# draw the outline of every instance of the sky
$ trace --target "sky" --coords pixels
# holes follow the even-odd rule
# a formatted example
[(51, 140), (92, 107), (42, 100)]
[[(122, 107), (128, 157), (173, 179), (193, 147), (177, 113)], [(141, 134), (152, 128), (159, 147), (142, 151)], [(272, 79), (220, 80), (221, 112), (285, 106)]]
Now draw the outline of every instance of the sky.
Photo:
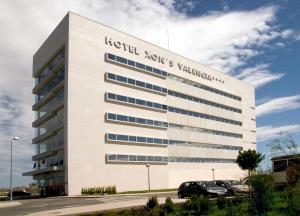
[(10, 141), (13, 136), (18, 136), (22, 139), (13, 143), (13, 159), (14, 185), (23, 185), (33, 181), (31, 177), (22, 177), (22, 172), (32, 170), (33, 166), (31, 158), (35, 151), (34, 146), (31, 141), (34, 136), (34, 130), (30, 127), (35, 115), (32, 111), (33, 98), (32, 91), (34, 84), (32, 76), (32, 56), (69, 10), (167, 49), (167, 29), (169, 33), (169, 50), (180, 54), (254, 85), (256, 90), (257, 140), (257, 150), (267, 156), (262, 167), (267, 168), (270, 164), (270, 158), (279, 152), (273, 152), (270, 146), (276, 139), (283, 140), (289, 135), (300, 146), (300, 70), (300, 4), (298, 0), (183, 0), (42, 0), (0, 0), (0, 102), (0, 187), (7, 187), (9, 183), (10, 151)]

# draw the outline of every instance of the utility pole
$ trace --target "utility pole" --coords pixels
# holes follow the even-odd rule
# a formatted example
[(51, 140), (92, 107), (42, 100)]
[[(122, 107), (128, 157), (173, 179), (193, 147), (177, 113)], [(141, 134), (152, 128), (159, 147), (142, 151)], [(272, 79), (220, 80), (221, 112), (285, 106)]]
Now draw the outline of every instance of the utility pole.
[(146, 166), (148, 170), (147, 169), (148, 173), (148, 189), (150, 192), (150, 164), (146, 164)]

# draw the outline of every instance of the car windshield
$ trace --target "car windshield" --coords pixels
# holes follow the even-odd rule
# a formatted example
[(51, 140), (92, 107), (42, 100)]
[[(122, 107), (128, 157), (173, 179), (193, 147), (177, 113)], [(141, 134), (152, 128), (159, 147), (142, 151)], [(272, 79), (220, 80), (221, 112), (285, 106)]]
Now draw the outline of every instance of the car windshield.
[(213, 182), (201, 182), (201, 184), (200, 185), (204, 187), (219, 187)]
[(231, 185), (241, 185), (241, 182), (240, 182), (236, 180), (228, 180), (230, 181), (225, 181), (227, 182)]

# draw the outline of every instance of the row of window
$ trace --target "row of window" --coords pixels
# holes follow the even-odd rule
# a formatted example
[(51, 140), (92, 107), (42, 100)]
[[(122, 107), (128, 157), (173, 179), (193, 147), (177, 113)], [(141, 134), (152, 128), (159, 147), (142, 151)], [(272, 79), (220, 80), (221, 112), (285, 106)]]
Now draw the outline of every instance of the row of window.
[(107, 93), (107, 100), (119, 101), (120, 102), (137, 105), (140, 106), (149, 107), (155, 109), (167, 111), (167, 110), (171, 112), (187, 115), (196, 117), (206, 119), (223, 122), (225, 123), (237, 125), (241, 126), (242, 124), (243, 123), (237, 121), (219, 117), (201, 113), (191, 111), (187, 111), (182, 109), (171, 107), (169, 107), (166, 105), (153, 102), (139, 99), (111, 93)]
[(182, 163), (235, 163), (235, 159), (231, 159), (213, 158), (203, 158), (185, 157), (169, 157), (169, 162)]
[(136, 117), (129, 116), (116, 114), (111, 113), (107, 113), (106, 118), (107, 116), (107, 120), (114, 121), (118, 121), (125, 122), (142, 125), (150, 126), (154, 127), (167, 128), (169, 123), (160, 121), (155, 120), (147, 119)]
[(167, 111), (167, 105), (162, 104), (153, 102), (140, 99), (129, 97), (121, 95), (111, 93), (107, 93), (107, 100), (113, 101), (117, 101), (130, 104), (134, 104), (135, 105), (147, 107), (160, 110)]
[(143, 70), (143, 71), (157, 75), (164, 77), (167, 77), (167, 72), (150, 66), (142, 64), (138, 62), (133, 61), (119, 56), (108, 53), (106, 53), (106, 58), (107, 60), (119, 63), (124, 64), (130, 67), (132, 67), (139, 70)]
[(242, 150), (242, 147), (238, 146), (225, 145), (219, 144), (201, 143), (191, 142), (176, 140), (168, 140), (168, 144), (171, 145), (182, 146), (195, 147), (213, 149), (231, 150), (237, 151)]
[(153, 144), (168, 145), (168, 139), (155, 138), (149, 137), (134, 136), (130, 135), (125, 135), (117, 134), (107, 133), (107, 140), (110, 141), (118, 141), (125, 142), (138, 143)]
[(240, 113), (243, 112), (239, 109), (232, 107), (228, 106), (213, 102), (203, 99), (191, 96), (176, 92), (169, 90), (168, 91), (168, 95), (174, 96), (180, 98), (187, 100), (193, 101), (199, 103), (200, 103), (211, 106), (223, 109), (234, 112)]
[(171, 107), (169, 105), (168, 110), (169, 112), (178, 113), (180, 114), (192, 116), (200, 118), (212, 120), (221, 122), (230, 124), (242, 126), (242, 122), (237, 121), (229, 119), (219, 117), (206, 114), (196, 112), (192, 111), (189, 111), (182, 109)]
[(162, 163), (166, 163), (170, 162), (181, 163), (235, 163), (235, 159), (231, 159), (213, 158), (204, 158), (184, 157), (173, 157), (159, 156), (139, 155), (135, 155), (115, 154), (106, 154), (106, 160), (109, 162), (141, 162)]
[(111, 73), (106, 73), (106, 77), (107, 79), (116, 81), (120, 82), (134, 86), (150, 90), (161, 93), (166, 94), (180, 98), (196, 102), (215, 107), (231, 111), (234, 112), (241, 113), (243, 112), (239, 109), (224, 105), (195, 97), (176, 92), (172, 91), (173, 90), (168, 90), (165, 88), (140, 81), (129, 78)]
[(219, 144), (199, 143), (191, 142), (176, 140), (161, 139), (161, 138), (146, 137), (127, 135), (119, 134), (107, 133), (106, 138), (107, 136), (107, 141), (117, 141), (121, 142), (140, 143), (149, 144), (170, 145), (185, 146), (192, 147), (207, 148), (212, 149), (233, 150), (238, 151), (242, 149), (243, 148), (238, 146), (224, 145)]
[(169, 124), (169, 128), (174, 128), (176, 129), (188, 131), (192, 132), (203, 133), (215, 135), (231, 137), (237, 138), (241, 138), (244, 136), (241, 134), (233, 133), (221, 131), (209, 129), (196, 127), (189, 126), (176, 124), (170, 123)]
[(55, 77), (48, 82), (47, 83), (43, 88), (37, 95), (36, 93), (36, 102), (38, 102), (45, 96), (53, 89), (64, 80), (65, 73), (64, 68), (63, 66), (55, 75)]
[(170, 123), (154, 120), (141, 118), (116, 114), (111, 113), (107, 113), (107, 120), (114, 121), (126, 122), (135, 124), (151, 126), (155, 127), (168, 128), (168, 127), (173, 128), (195, 132), (211, 134), (215, 135), (232, 137), (237, 138), (243, 138), (242, 134), (239, 134), (221, 131), (208, 129), (195, 127), (188, 126)]
[(171, 79), (187, 85), (193, 86), (207, 91), (217, 94), (240, 101), (242, 100), (241, 97), (237, 96), (231, 94), (214, 88), (204, 85), (179, 77), (172, 74), (168, 73), (168, 78), (170, 78)]
[(64, 48), (60, 53), (56, 55), (50, 63), (48, 63), (48, 65), (41, 71), (36, 79), (36, 85), (40, 83), (51, 73), (53, 69), (63, 61), (65, 57)]
[(110, 161), (113, 162), (144, 162), (161, 163), (168, 163), (168, 157), (162, 156), (158, 156), (140, 155), (132, 155), (114, 154), (106, 154), (106, 159), (109, 163)]
[(106, 73), (106, 79), (117, 81), (122, 83), (137, 87), (153, 91), (160, 93), (167, 94), (167, 89), (159, 86), (148, 83), (143, 82), (138, 80), (133, 79), (118, 75), (111, 73)]

